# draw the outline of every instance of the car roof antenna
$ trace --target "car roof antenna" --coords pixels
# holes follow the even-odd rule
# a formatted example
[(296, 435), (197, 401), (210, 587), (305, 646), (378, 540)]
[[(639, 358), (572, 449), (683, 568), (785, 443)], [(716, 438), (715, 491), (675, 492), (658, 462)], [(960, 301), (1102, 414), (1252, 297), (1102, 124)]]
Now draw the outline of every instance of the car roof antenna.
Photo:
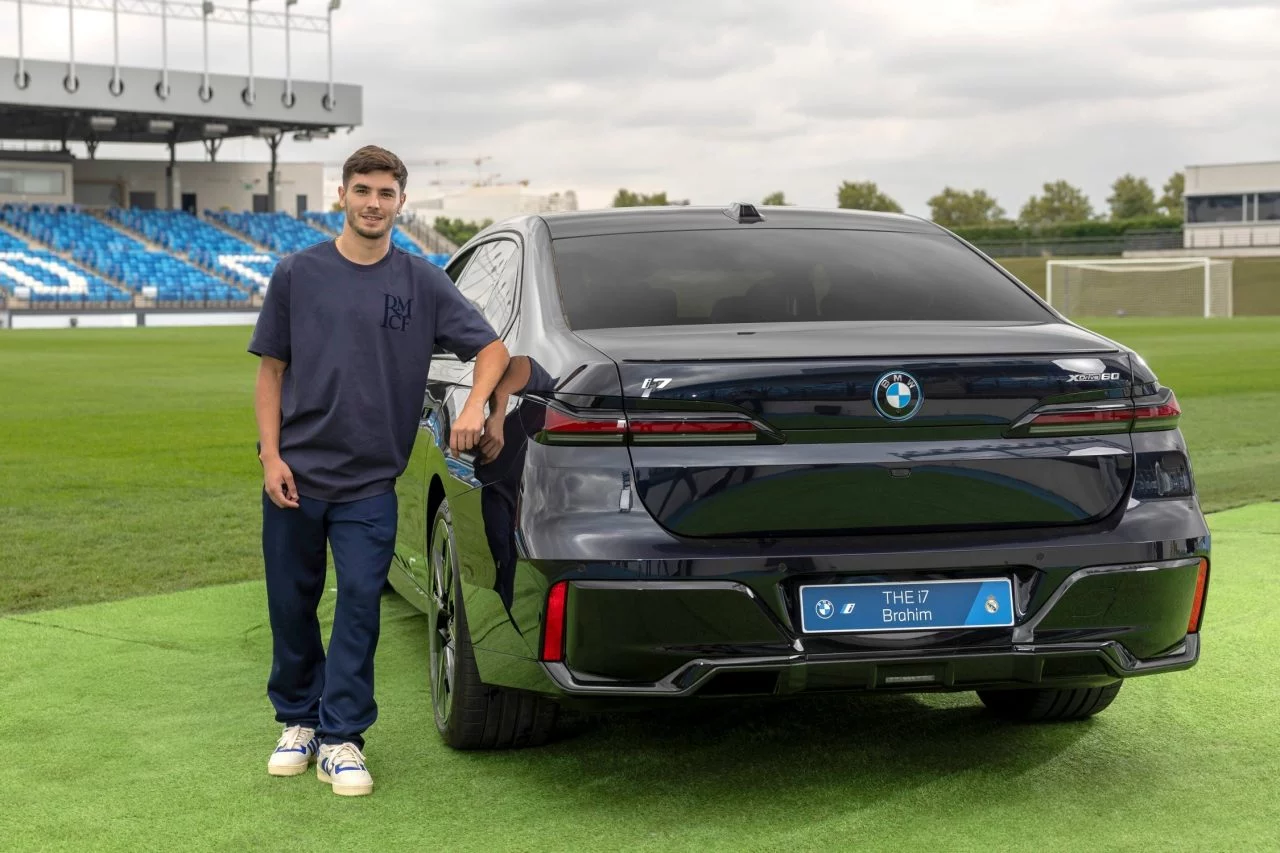
[(741, 224), (761, 222), (764, 221), (764, 217), (755, 206), (749, 203), (739, 203), (735, 202), (723, 211), (726, 216)]

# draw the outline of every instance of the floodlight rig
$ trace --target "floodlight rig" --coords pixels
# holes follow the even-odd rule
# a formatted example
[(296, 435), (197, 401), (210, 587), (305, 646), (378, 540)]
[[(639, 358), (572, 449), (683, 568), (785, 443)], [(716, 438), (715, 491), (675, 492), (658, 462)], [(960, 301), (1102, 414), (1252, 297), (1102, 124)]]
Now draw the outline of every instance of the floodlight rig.
[(246, 0), (245, 9), (220, 8), (211, 0), (196, 3), (179, 0), (13, 0), (18, 6), (18, 67), (15, 83), (20, 90), (30, 85), (25, 63), (24, 26), (23, 13), (25, 4), (66, 8), (69, 16), (69, 57), (64, 86), (73, 93), (79, 87), (75, 72), (74, 10), (110, 11), (113, 15), (116, 72), (112, 81), (112, 92), (118, 94), (121, 84), (119, 74), (118, 17), (121, 13), (161, 18), (162, 65), (161, 77), (156, 87), (157, 94), (164, 100), (170, 93), (168, 66), (167, 31), (169, 18), (201, 21), (204, 27), (205, 81), (200, 96), (207, 101), (212, 97), (208, 75), (208, 22), (245, 25), (248, 32), (249, 75), (242, 99), (251, 107), (256, 98), (253, 64), (252, 30), (254, 25), (285, 30), (286, 78), (285, 106), (292, 106), (295, 100), (292, 86), (291, 63), (291, 35), (294, 30), (326, 34), (328, 41), (328, 69), (329, 91), (322, 104), (330, 111), (336, 104), (334, 91), (332, 41), (333, 13), (341, 8), (341, 0), (329, 0), (325, 16), (296, 14), (292, 10), (299, 0), (284, 0), (284, 13), (254, 11), (253, 4), (258, 0)]
[[(299, 0), (283, 0), (283, 13), (254, 11), (255, 0), (246, 0), (243, 9), (220, 7), (212, 0), (189, 2), (182, 0), (13, 0), (17, 5), (18, 62), (14, 85), (24, 90), (31, 84), (25, 61), (24, 24), (24, 4), (67, 9), (69, 29), (69, 48), (67, 72), (62, 83), (69, 93), (80, 89), (76, 71), (74, 18), (75, 10), (110, 11), (113, 19), (114, 70), (109, 84), (112, 94), (122, 94), (124, 86), (120, 73), (119, 46), (119, 14), (159, 17), (161, 22), (162, 67), (155, 94), (163, 101), (170, 96), (167, 31), (169, 18), (201, 21), (203, 31), (203, 80), (199, 92), (200, 100), (208, 104), (213, 98), (209, 67), (208, 28), (210, 22), (247, 26), (249, 60), (248, 77), (240, 98), (249, 107), (257, 101), (253, 60), (253, 26), (285, 29), (286, 89), (281, 99), (288, 109), (297, 102), (293, 87), (291, 60), (291, 35), (294, 30), (325, 34), (328, 42), (328, 88), (321, 102), (325, 110), (332, 111), (336, 106), (333, 66), (333, 13), (341, 8), (341, 0), (328, 0), (325, 16), (295, 14), (292, 8)], [(271, 153), (268, 210), (275, 210), (274, 188), (277, 181), (277, 151), (284, 134), (277, 128), (262, 128), (258, 135), (266, 141)], [(225, 129), (215, 124), (206, 126), (204, 143), (211, 160), (215, 160)], [(168, 134), (170, 172), (175, 166), (177, 133), (171, 129)], [(87, 141), (91, 159), (96, 153), (98, 127), (90, 126), (95, 136)], [(295, 135), (299, 142), (323, 137), (318, 132)]]

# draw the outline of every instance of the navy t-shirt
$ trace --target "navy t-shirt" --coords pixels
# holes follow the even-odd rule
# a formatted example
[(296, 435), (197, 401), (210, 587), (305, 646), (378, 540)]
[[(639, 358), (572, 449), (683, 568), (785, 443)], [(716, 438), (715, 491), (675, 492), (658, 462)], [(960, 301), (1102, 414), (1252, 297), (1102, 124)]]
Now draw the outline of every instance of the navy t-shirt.
[(273, 357), (289, 364), (283, 375), (280, 451), (301, 496), (335, 502), (358, 500), (390, 491), (406, 467), (420, 421), (429, 366), (435, 344), (466, 362), (498, 337), (493, 328), (438, 266), (393, 246), (385, 257), (371, 265), (358, 264), (343, 257), (331, 239), (283, 258), (275, 268), (248, 349), (252, 354)]

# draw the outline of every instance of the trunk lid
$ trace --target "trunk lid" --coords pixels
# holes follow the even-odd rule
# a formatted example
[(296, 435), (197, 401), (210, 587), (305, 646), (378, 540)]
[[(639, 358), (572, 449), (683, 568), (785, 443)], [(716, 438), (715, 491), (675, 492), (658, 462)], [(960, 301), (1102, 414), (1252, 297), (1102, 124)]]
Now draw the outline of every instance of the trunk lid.
[[(675, 534), (700, 537), (835, 535), (865, 532), (914, 532), (1081, 524), (1098, 520), (1115, 510), (1130, 485), (1134, 452), (1126, 424), (1103, 424), (1088, 430), (1028, 431), (1027, 423), (1037, 412), (1131, 405), (1132, 373), (1128, 356), (1111, 342), (1072, 326), (1060, 324), (970, 324), (885, 322), (699, 326), (583, 331), (576, 334), (616, 361), (622, 382), (623, 407), (633, 426), (629, 444), (636, 495), (645, 508)], [(751, 422), (755, 429), (675, 429), (671, 423), (724, 425), (725, 418)]]

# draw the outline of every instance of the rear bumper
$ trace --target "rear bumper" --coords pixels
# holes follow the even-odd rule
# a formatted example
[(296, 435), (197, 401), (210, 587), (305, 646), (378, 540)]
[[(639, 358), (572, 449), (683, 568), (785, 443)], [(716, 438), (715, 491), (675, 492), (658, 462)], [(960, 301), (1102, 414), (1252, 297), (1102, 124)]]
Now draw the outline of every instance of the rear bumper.
[(582, 678), (562, 663), (543, 663), (545, 670), (558, 689), (567, 695), (606, 697), (665, 697), (777, 695), (821, 691), (891, 690), (903, 691), (992, 689), (1035, 686), (1075, 687), (1109, 683), (1121, 678), (1187, 669), (1199, 660), (1200, 634), (1194, 633), (1167, 655), (1147, 660), (1136, 659), (1118, 642), (1014, 645), (1000, 652), (986, 649), (952, 649), (942, 653), (889, 655), (872, 657), (857, 655), (813, 659), (800, 655), (754, 658), (697, 659), (684, 665), (658, 681), (649, 683), (612, 683)]
[(1007, 571), (1015, 586), (1015, 624), (1011, 627), (893, 633), (805, 634), (799, 629), (794, 592), (798, 579), (777, 584), (777, 601), (765, 601), (756, 586), (731, 580), (583, 580), (570, 582), (565, 661), (541, 664), (556, 693), (585, 697), (670, 697), (785, 694), (821, 691), (896, 690), (964, 690), (1041, 685), (1068, 687), (1106, 684), (1122, 678), (1189, 668), (1199, 660), (1199, 633), (1187, 633), (1202, 556), (1171, 560), (1083, 567), (1065, 575), (1049, 594), (1038, 588), (1045, 578), (1035, 572)]

